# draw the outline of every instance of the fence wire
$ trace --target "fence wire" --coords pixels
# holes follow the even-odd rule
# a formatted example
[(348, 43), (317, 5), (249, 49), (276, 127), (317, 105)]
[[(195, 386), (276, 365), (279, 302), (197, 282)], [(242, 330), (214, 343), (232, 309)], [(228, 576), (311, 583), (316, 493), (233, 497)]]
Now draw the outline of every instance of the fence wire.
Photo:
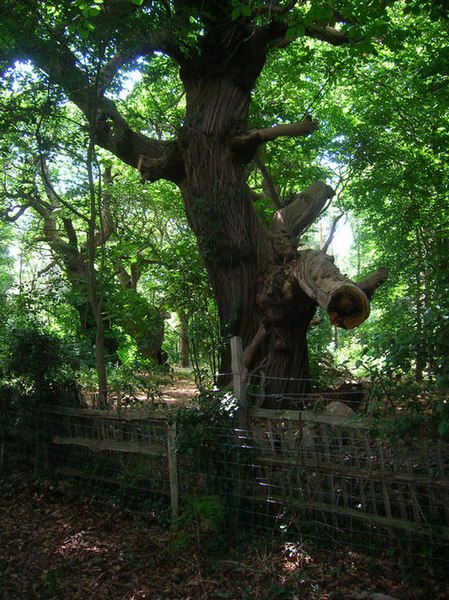
[[(223, 508), (230, 523), (255, 528), (290, 540), (309, 539), (327, 546), (349, 545), (363, 552), (387, 553), (401, 564), (420, 566), (445, 574), (449, 566), (449, 444), (425, 438), (392, 442), (372, 435), (370, 428), (361, 418), (318, 414), (302, 411), (277, 411), (251, 410), (247, 428), (238, 428), (233, 420), (217, 422), (198, 419), (176, 422), (173, 414), (128, 412), (122, 415), (113, 412), (44, 407), (17, 423), (6, 414), (2, 418), (1, 466), (4, 471), (14, 469), (21, 462), (31, 462), (37, 474), (46, 473), (73, 481), (81, 488), (106, 493), (110, 497), (144, 509), (171, 507), (174, 516), (178, 516), (189, 499), (215, 498)], [(201, 503), (197, 503), (197, 517), (201, 520)]]

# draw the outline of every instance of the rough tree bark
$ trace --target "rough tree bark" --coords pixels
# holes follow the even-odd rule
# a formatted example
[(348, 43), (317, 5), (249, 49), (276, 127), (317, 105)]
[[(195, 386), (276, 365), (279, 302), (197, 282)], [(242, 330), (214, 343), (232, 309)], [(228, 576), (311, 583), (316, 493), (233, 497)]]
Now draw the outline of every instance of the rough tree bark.
[[(253, 377), (260, 377), (264, 406), (296, 406), (308, 393), (310, 386), (308, 367), (307, 330), (318, 304), (326, 309), (333, 323), (349, 328), (360, 324), (369, 315), (369, 296), (386, 275), (383, 270), (361, 285), (344, 278), (325, 254), (313, 251), (298, 252), (298, 239), (331, 200), (333, 189), (317, 181), (287, 206), (276, 211), (271, 229), (266, 229), (256, 216), (247, 179), (258, 149), (264, 144), (273, 143), (282, 136), (303, 136), (312, 134), (319, 124), (309, 116), (297, 122), (256, 129), (250, 127), (248, 116), (252, 90), (263, 68), (269, 48), (289, 46), (288, 17), (296, 3), (253, 3), (235, 15), (235, 3), (228, 1), (178, 2), (160, 4), (165, 26), (153, 31), (144, 21), (152, 22), (149, 11), (133, 22), (133, 38), (126, 49), (126, 40), (120, 39), (121, 50), (102, 69), (102, 85), (97, 100), (96, 142), (125, 162), (139, 169), (142, 181), (170, 180), (178, 185), (184, 200), (187, 217), (194, 232), (216, 296), (224, 336), (238, 335), (242, 338), (247, 366)], [(186, 97), (185, 119), (176, 139), (162, 141), (151, 139), (132, 129), (105, 93), (119, 67), (132, 57), (149, 55), (156, 50), (162, 51), (178, 63)], [(69, 45), (62, 39), (58, 40), (57, 52), (45, 41), (31, 39), (28, 54), (68, 95), (86, 115), (90, 114), (92, 86), (78, 67)], [(350, 43), (349, 38), (336, 22), (340, 18), (337, 12), (330, 23), (319, 21), (305, 28), (305, 35), (335, 45)], [(108, 19), (117, 10), (123, 23), (139, 9), (119, 2), (106, 2)], [(200, 25), (193, 46), (183, 34), (190, 26), (189, 18), (194, 8)], [(229, 356), (225, 353), (222, 359), (222, 371), (231, 372)], [(97, 32), (102, 24), (100, 15), (97, 20)]]

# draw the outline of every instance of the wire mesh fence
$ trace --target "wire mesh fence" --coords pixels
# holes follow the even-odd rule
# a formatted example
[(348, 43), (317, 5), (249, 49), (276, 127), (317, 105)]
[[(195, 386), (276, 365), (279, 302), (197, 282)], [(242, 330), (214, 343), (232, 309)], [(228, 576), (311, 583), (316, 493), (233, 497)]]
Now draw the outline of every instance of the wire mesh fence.
[(19, 461), (31, 461), (37, 473), (48, 473), (75, 481), (84, 489), (99, 491), (142, 508), (167, 507), (177, 519), (187, 508), (198, 522), (214, 519), (210, 512), (224, 514), (230, 523), (250, 526), (291, 539), (310, 539), (329, 545), (349, 544), (365, 552), (387, 552), (402, 564), (424, 565), (445, 573), (449, 565), (449, 444), (423, 437), (402, 441), (373, 436), (369, 421), (359, 416), (341, 416), (305, 411), (249, 409), (246, 428), (241, 428), (236, 417), (207, 418), (199, 411), (190, 411), (188, 419), (167, 411), (123, 412), (55, 407), (43, 407), (18, 423), (6, 415), (2, 417), (1, 467), (12, 470)]

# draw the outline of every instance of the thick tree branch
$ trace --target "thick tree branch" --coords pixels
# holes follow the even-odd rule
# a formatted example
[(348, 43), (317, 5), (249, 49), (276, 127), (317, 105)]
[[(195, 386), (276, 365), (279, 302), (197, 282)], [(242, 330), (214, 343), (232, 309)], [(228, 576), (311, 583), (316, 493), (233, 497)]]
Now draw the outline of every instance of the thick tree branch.
[(334, 190), (329, 186), (321, 182), (315, 182), (310, 185), (308, 189), (297, 195), (294, 201), (287, 206), (277, 211), (273, 216), (272, 231), (278, 234), (284, 234), (296, 239), (308, 228), (319, 215), (328, 202), (335, 194)]
[(328, 312), (331, 323), (342, 328), (351, 329), (362, 323), (369, 316), (370, 306), (368, 296), (361, 287), (341, 274), (335, 266), (331, 257), (320, 251), (307, 250), (300, 253), (297, 261), (292, 264), (291, 270), (293, 275), (297, 280), (302, 290), (320, 306)]
[(241, 136), (234, 138), (231, 145), (236, 148), (243, 146), (252, 144), (255, 142), (259, 144), (274, 140), (283, 136), (297, 137), (302, 136), (307, 136), (311, 134), (317, 129), (319, 124), (317, 120), (313, 120), (310, 115), (307, 115), (300, 123), (283, 124), (267, 128), (258, 129), (254, 129)]
[[(156, 181), (160, 179), (166, 179), (177, 183), (181, 180), (184, 174), (182, 159), (176, 142), (154, 140), (132, 130), (116, 108), (115, 104), (111, 100), (104, 98), (99, 102), (99, 116), (96, 129), (96, 140), (99, 145), (108, 150), (126, 163), (140, 170), (144, 181)], [(143, 162), (146, 165), (142, 171)]]
[(363, 279), (357, 281), (355, 284), (363, 290), (370, 300), (377, 288), (385, 282), (388, 276), (388, 272), (386, 268), (380, 267), (375, 271), (371, 273)]
[(141, 155), (152, 161), (165, 157), (162, 168), (152, 170), (151, 180), (164, 179), (177, 182), (182, 178), (183, 170), (177, 144), (173, 142), (155, 140), (133, 130), (120, 113), (112, 100), (103, 96), (107, 87), (113, 79), (114, 73), (125, 60), (133, 55), (133, 50), (126, 50), (112, 59), (100, 72), (97, 78), (91, 73), (86, 73), (68, 47), (65, 39), (61, 36), (51, 41), (37, 40), (33, 44), (31, 39), (28, 49), (22, 48), (24, 55), (49, 76), (51, 82), (59, 86), (84, 114), (90, 124), (93, 117), (92, 113), (95, 108), (95, 140), (97, 144), (106, 149), (131, 166), (137, 168)]
[(64, 229), (65, 229), (69, 242), (69, 243), (73, 248), (77, 248), (78, 246), (78, 239), (76, 231), (73, 225), (73, 223), (71, 219), (67, 218), (63, 218)]

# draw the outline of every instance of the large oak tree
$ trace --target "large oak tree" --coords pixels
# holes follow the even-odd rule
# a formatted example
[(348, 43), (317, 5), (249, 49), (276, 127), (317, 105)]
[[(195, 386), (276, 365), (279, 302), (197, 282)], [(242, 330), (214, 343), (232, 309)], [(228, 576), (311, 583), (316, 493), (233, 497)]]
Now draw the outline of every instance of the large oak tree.
[[(48, 85), (59, 89), (84, 113), (88, 131), (96, 143), (139, 171), (143, 183), (164, 179), (175, 183), (179, 188), (216, 296), (223, 334), (242, 336), (246, 366), (252, 371), (263, 370), (265, 381), (272, 382), (264, 391), (299, 396), (308, 394), (307, 330), (318, 305), (326, 309), (333, 324), (346, 328), (356, 327), (368, 317), (371, 294), (387, 275), (382, 268), (355, 284), (339, 273), (330, 256), (317, 250), (298, 250), (298, 240), (327, 206), (334, 193), (328, 184), (312, 180), (309, 187), (282, 206), (267, 175), (266, 186), (276, 207), (270, 227), (262, 223), (255, 210), (257, 198), (248, 185), (248, 177), (260, 148), (284, 137), (297, 138), (312, 135), (319, 123), (310, 115), (291, 123), (276, 122), (255, 129), (249, 121), (252, 93), (270, 53), (286, 54), (292, 44), (312, 40), (335, 47), (346, 46), (370, 50), (368, 39), (392, 36), (389, 28), (390, 12), (415, 4), (390, 0), (321, 2), (209, 0), (103, 0), (85, 1), (3, 0), (1, 24), (1, 58), (6, 69), (16, 60), (29, 61), (46, 76)], [(177, 66), (183, 87), (185, 111), (181, 126), (172, 137), (146, 135), (149, 129), (137, 130), (121, 111), (115, 92), (116, 78), (126, 70), (163, 53)], [(222, 369), (229, 370), (229, 361), (224, 352)], [(145, 114), (149, 124), (154, 116)]]

